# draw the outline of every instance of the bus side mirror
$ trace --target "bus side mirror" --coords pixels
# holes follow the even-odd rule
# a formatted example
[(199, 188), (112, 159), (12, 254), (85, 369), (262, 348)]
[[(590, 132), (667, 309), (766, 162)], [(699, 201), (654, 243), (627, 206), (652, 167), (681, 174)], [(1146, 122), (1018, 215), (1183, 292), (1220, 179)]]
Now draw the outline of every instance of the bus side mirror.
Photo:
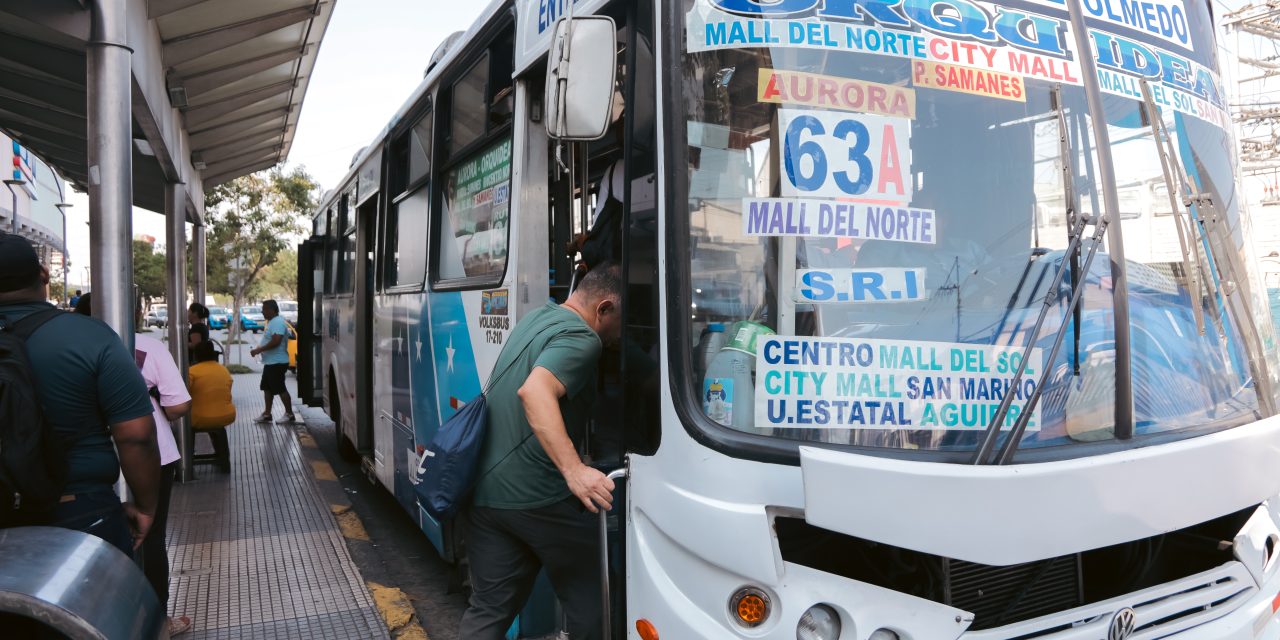
[(545, 122), (548, 136), (555, 140), (578, 141), (596, 140), (604, 136), (612, 120), (616, 70), (615, 25), (611, 18), (603, 16), (587, 16), (561, 20), (557, 23), (549, 55), (544, 104), (548, 107)]

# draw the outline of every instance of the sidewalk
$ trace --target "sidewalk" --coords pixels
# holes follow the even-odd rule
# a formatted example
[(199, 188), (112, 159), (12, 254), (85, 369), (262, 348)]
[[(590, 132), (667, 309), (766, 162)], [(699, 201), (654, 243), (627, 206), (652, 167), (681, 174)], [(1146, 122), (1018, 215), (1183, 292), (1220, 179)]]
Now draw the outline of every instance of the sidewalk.
[[(224, 474), (213, 465), (196, 465), (196, 481), (174, 485), (168, 529), (171, 570), (171, 615), (189, 615), (194, 623), (192, 631), (179, 638), (199, 639), (286, 638), (389, 638), (362, 578), (352, 560), (341, 533), (301, 451), (295, 430), (303, 425), (260, 425), (251, 421), (264, 410), (257, 374), (235, 375), (233, 394), (240, 418), (228, 430), (232, 462), (231, 474)], [(211, 452), (206, 436), (196, 436), (196, 452)], [(292, 392), (295, 383), (291, 375), (288, 382)], [(275, 416), (283, 415), (277, 404)]]

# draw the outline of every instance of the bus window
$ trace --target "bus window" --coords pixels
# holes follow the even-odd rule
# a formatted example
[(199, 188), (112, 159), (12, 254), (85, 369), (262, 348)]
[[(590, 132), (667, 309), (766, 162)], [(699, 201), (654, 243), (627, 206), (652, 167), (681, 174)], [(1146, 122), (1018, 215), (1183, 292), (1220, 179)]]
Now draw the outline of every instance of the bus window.
[(348, 200), (346, 194), (340, 199), (339, 210), (339, 228), (342, 235), (338, 248), (340, 255), (337, 267), (335, 293), (345, 294), (353, 291), (353, 282), (355, 266), (356, 248), (355, 227), (353, 223), (348, 230), (348, 221), (355, 218), (348, 215)]
[(430, 191), (427, 179), (429, 175), (432, 122), (432, 115), (429, 110), (393, 147), (391, 174), (393, 199), (386, 216), (381, 260), (384, 289), (401, 288), (415, 288), (423, 282), (426, 268), (426, 240), (428, 229), (430, 206)]
[(450, 151), (455, 152), (466, 147), (480, 138), (485, 130), (485, 111), (475, 106), (485, 104), (485, 92), (487, 85), (489, 66), (489, 56), (486, 52), (473, 66), (453, 87), (452, 98), (450, 142)]
[(506, 266), (508, 230), (511, 139), (507, 137), (494, 142), (478, 154), (458, 164), (444, 174), (446, 188), (437, 255), (437, 278), (443, 280), (470, 278), (501, 278)]
[(414, 127), (408, 136), (407, 144), (408, 148), (408, 183), (412, 185), (428, 175), (430, 167), (430, 158), (432, 127), (431, 112), (428, 112)]
[(325, 286), (326, 293), (336, 293), (338, 289), (337, 273), (341, 258), (341, 244), (342, 230), (338, 228), (334, 210), (331, 206), (327, 211), (326, 258), (327, 264)]
[(389, 288), (418, 285), (422, 284), (426, 263), (426, 242), (429, 206), (429, 189), (422, 187), (391, 205), (387, 219), (386, 240), (384, 247), (384, 287)]
[(449, 108), (442, 116), (449, 126), (443, 128), (448, 140), (442, 141), (447, 154), (440, 178), (443, 189), (439, 215), (434, 218), (436, 245), (432, 258), (434, 283), (448, 287), (480, 287), (496, 284), (505, 273), (508, 247), (508, 227), (512, 141), (510, 124), (512, 120), (512, 34), (508, 31), (494, 40), (467, 70), (449, 88), (449, 95), (440, 101)]

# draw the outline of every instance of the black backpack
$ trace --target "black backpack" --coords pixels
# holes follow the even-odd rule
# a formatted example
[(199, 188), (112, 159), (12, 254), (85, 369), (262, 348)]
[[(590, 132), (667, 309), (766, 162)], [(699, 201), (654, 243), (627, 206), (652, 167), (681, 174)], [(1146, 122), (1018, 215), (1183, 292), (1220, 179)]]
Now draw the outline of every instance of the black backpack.
[(26, 340), (44, 323), (65, 312), (50, 307), (8, 324), (0, 319), (0, 527), (22, 526), (47, 523), (61, 495), (68, 472), (64, 447), (46, 420), (36, 391), (34, 375), (26, 350)]

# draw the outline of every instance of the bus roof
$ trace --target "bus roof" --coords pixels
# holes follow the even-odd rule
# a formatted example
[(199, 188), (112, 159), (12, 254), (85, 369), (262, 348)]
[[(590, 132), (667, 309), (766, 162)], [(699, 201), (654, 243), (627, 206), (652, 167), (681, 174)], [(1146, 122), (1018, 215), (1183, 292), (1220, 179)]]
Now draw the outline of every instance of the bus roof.
[[(465, 54), (469, 44), (475, 40), (483, 29), (513, 5), (513, 0), (492, 0), (472, 25), (458, 38), (449, 37), (445, 42), (453, 41), (449, 49), (437, 64), (429, 69), (421, 82), (369, 145), (359, 152), (340, 182), (327, 192), (312, 217), (322, 216), (331, 203), (349, 190), (354, 182), (379, 179), (381, 149), (394, 129), (409, 116), (438, 82), (440, 77), (456, 59)], [(555, 22), (566, 13), (569, 0), (515, 0), (514, 5), (517, 20), (514, 71), (513, 75), (520, 75), (543, 58), (549, 48)], [(599, 10), (608, 0), (574, 0), (574, 15), (589, 15)], [(363, 201), (368, 188), (377, 188), (376, 184), (369, 187), (357, 184), (358, 199)]]
[(422, 99), (438, 82), (441, 75), (467, 48), (467, 44), (473, 41), (481, 30), (503, 12), (504, 8), (510, 4), (512, 0), (492, 0), (476, 20), (459, 39), (447, 38), (444, 42), (453, 41), (453, 45), (434, 67), (430, 68), (420, 83), (402, 104), (395, 114), (373, 139), (352, 161), (348, 171), (338, 183), (328, 191), (313, 214), (313, 218), (321, 215), (331, 205), (332, 201), (348, 190), (355, 178), (371, 159), (377, 164), (383, 144), (396, 126), (415, 109)]

